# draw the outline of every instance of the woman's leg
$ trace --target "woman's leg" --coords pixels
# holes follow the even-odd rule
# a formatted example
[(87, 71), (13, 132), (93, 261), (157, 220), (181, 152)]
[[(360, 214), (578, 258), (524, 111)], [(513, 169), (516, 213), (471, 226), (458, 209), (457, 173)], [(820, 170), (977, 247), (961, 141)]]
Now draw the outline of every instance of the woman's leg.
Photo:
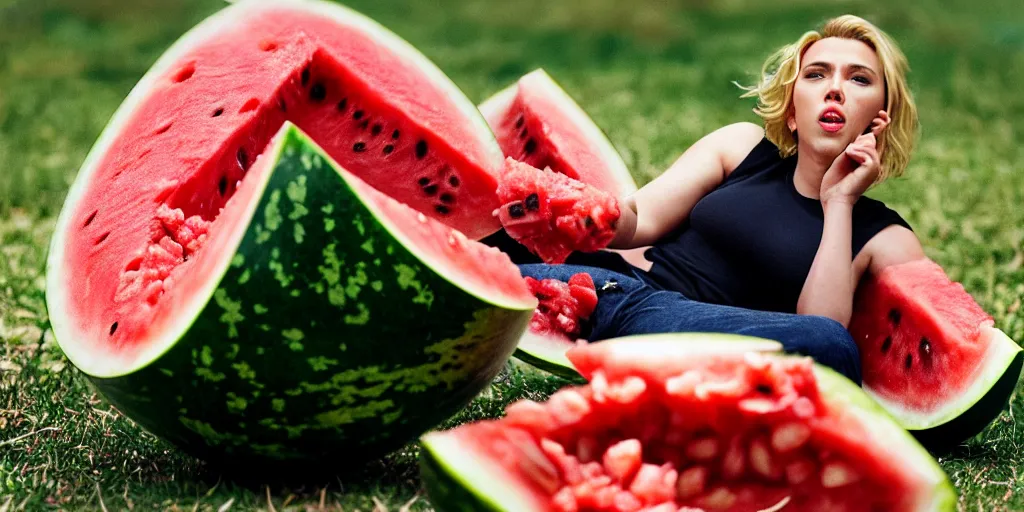
[(571, 265), (520, 264), (521, 274), (539, 279), (552, 278), (566, 281), (576, 272), (586, 272), (591, 275), (598, 290), (599, 302), (591, 318), (591, 331), (587, 339), (592, 341), (637, 334), (684, 332), (708, 332), (747, 335), (780, 341), (787, 352), (806, 355), (848, 377), (859, 385), (861, 381), (860, 358), (858, 348), (849, 333), (840, 323), (825, 317), (760, 311), (693, 301), (676, 292), (657, 290), (634, 277), (600, 268)]

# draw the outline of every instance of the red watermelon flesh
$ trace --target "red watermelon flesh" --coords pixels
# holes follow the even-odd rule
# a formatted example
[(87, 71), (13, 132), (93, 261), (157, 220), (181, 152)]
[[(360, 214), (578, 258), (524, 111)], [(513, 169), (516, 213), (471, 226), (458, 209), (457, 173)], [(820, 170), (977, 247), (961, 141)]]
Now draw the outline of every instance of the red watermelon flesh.
[(942, 406), (971, 386), (976, 376), (984, 367), (982, 362), (990, 345), (984, 334), (994, 323), (961, 284), (951, 281), (939, 264), (927, 259), (919, 260), (886, 268), (880, 275), (869, 280), (858, 291), (854, 314), (850, 324), (850, 331), (860, 348), (865, 386), (878, 395), (900, 403), (902, 407), (919, 412), (929, 412)]
[(494, 212), (509, 235), (548, 263), (562, 263), (574, 251), (593, 252), (607, 246), (615, 236), (615, 226), (620, 214), (617, 198), (601, 190), (547, 168), (541, 170), (508, 157), (497, 188), (500, 207)]
[(572, 276), (567, 283), (554, 279), (538, 280), (528, 276), (524, 278), (529, 289), (538, 300), (538, 305), (529, 325), (530, 331), (537, 335), (555, 337), (569, 344), (580, 335), (582, 323), (590, 317), (596, 307), (598, 299), (593, 281), (589, 274), (579, 273)]
[(256, 167), (261, 153), (285, 121), (292, 121), (312, 137), (341, 165), (386, 194), (476, 239), (495, 231), (500, 225), (489, 213), (497, 206), (495, 191), (502, 156), (480, 114), (431, 63), (391, 33), (360, 16), (338, 16), (339, 7), (310, 2), (301, 8), (267, 2), (252, 1), (230, 8), (168, 53), (136, 87), (84, 164), (81, 173), (91, 175), (70, 221), (81, 229), (69, 230), (63, 257), (67, 275), (87, 276), (68, 299), (69, 317), (80, 319), (117, 319), (100, 326), (76, 326), (85, 331), (101, 331), (112, 346), (137, 343), (154, 327), (148, 310), (173, 289), (180, 298), (193, 291), (184, 276), (200, 271), (195, 262), (217, 230), (217, 222)]
[[(905, 467), (911, 460), (894, 463), (891, 456), (912, 440), (881, 412), (882, 421), (902, 436), (883, 439), (857, 407), (848, 407), (825, 396), (818, 383), (820, 378), (809, 359), (753, 353), (690, 348), (683, 358), (669, 357), (658, 349), (684, 340), (643, 341), (622, 339), (617, 345), (634, 344), (661, 356), (654, 372), (611, 353), (613, 342), (579, 346), (569, 351), (571, 361), (596, 360), (596, 365), (585, 372), (589, 385), (561, 389), (543, 403), (525, 400), (510, 404), (503, 419), (481, 421), (424, 437), (426, 452), (444, 462), (451, 462), (447, 449), (458, 447), (488, 479), (499, 479), (519, 503), (514, 506), (503, 501), (499, 510), (574, 511), (705, 510), (750, 511), (780, 506), (781, 510), (827, 512), (938, 510), (932, 500), (949, 507), (948, 487), (932, 488), (934, 476)], [(603, 364), (618, 357), (618, 372), (604, 373)], [(481, 475), (480, 494), (486, 494), (488, 486)], [(928, 457), (917, 445), (913, 457)], [(459, 510), (444, 503), (438, 510)], [(706, 340), (710, 343), (731, 343), (723, 340)]]

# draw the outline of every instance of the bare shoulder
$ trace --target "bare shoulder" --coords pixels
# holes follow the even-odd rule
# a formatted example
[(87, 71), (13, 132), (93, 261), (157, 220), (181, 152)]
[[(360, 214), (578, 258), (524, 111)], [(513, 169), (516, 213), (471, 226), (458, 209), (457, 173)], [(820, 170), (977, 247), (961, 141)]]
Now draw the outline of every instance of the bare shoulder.
[(709, 135), (713, 137), (720, 156), (724, 172), (727, 177), (746, 157), (763, 138), (765, 133), (763, 127), (751, 122), (739, 122), (723, 126)]
[(919, 240), (914, 232), (901, 225), (891, 225), (881, 231), (869, 240), (862, 250), (869, 257), (868, 269), (871, 274), (877, 274), (887, 267), (926, 257)]

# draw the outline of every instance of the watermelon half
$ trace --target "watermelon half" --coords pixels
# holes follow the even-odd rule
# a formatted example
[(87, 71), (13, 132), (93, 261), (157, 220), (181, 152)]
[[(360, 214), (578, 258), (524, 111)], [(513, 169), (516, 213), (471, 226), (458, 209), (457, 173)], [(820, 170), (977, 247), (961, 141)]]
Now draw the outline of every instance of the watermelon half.
[[(571, 96), (544, 69), (536, 69), (482, 102), (478, 107), (494, 132), (504, 154), (539, 169), (549, 168), (620, 199), (635, 192), (638, 187), (626, 165), (605, 134)], [(571, 378), (578, 376), (564, 354), (576, 341), (553, 331), (543, 332), (528, 330), (521, 341), (515, 355), (520, 359), (547, 371)], [(642, 267), (645, 248), (624, 250), (603, 250), (620, 254), (629, 263)], [(500, 244), (516, 244), (511, 239), (502, 239)]]
[(568, 355), (590, 384), (560, 390), (543, 403), (526, 400), (510, 404), (503, 419), (479, 421), (447, 431), (430, 433), (422, 437), (421, 470), (433, 506), (440, 511), (471, 510), (516, 511), (646, 511), (650, 512), (783, 510), (796, 512), (955, 511), (956, 493), (948, 477), (922, 446), (847, 379), (805, 358), (781, 355), (779, 343), (754, 338), (684, 334), (667, 334), (622, 338), (571, 349)]
[[(347, 462), (378, 456), (444, 420), (490, 382), (513, 349), (537, 303), (507, 256), (465, 237), (493, 232), (494, 176), (503, 159), (489, 129), (471, 103), (428, 60), (383, 27), (346, 8), (326, 2), (243, 0), (210, 17), (173, 45), (130, 93), (88, 156), (69, 193), (54, 231), (47, 263), (47, 305), (56, 338), (67, 356), (116, 406), (147, 429), (199, 455), (235, 463), (324, 460), (343, 453)], [(380, 193), (377, 189), (419, 210), (419, 214)]]
[(951, 281), (938, 263), (925, 258), (887, 268), (858, 288), (850, 331), (860, 348), (864, 389), (929, 448), (940, 451), (957, 445), (980, 432), (999, 415), (1016, 387), (1024, 361), (1024, 353), (1018, 345), (995, 326), (992, 317), (983, 311), (961, 284)]

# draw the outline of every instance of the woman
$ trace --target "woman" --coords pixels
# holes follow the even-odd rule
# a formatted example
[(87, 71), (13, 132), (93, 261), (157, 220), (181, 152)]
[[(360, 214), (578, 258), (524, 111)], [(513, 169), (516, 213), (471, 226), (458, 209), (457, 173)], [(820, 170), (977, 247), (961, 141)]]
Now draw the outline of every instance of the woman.
[(787, 351), (808, 355), (860, 384), (860, 360), (857, 347), (846, 329), (851, 315), (854, 291), (861, 278), (889, 266), (924, 256), (921, 245), (905, 221), (880, 202), (860, 196), (870, 185), (901, 174), (908, 161), (917, 127), (917, 112), (905, 80), (906, 59), (887, 35), (860, 17), (844, 16), (827, 21), (820, 32), (809, 32), (771, 57), (764, 65), (762, 81), (742, 96), (758, 97), (757, 113), (765, 124), (735, 123), (708, 134), (688, 149), (668, 170), (632, 195), (621, 199), (622, 213), (611, 248), (624, 249), (652, 246), (634, 266), (613, 253), (574, 254), (565, 265), (520, 264), (524, 277), (567, 279), (576, 272), (589, 272), (599, 290), (599, 302), (585, 337), (591, 341), (633, 334), (664, 332), (721, 332), (758, 336), (781, 341)]

